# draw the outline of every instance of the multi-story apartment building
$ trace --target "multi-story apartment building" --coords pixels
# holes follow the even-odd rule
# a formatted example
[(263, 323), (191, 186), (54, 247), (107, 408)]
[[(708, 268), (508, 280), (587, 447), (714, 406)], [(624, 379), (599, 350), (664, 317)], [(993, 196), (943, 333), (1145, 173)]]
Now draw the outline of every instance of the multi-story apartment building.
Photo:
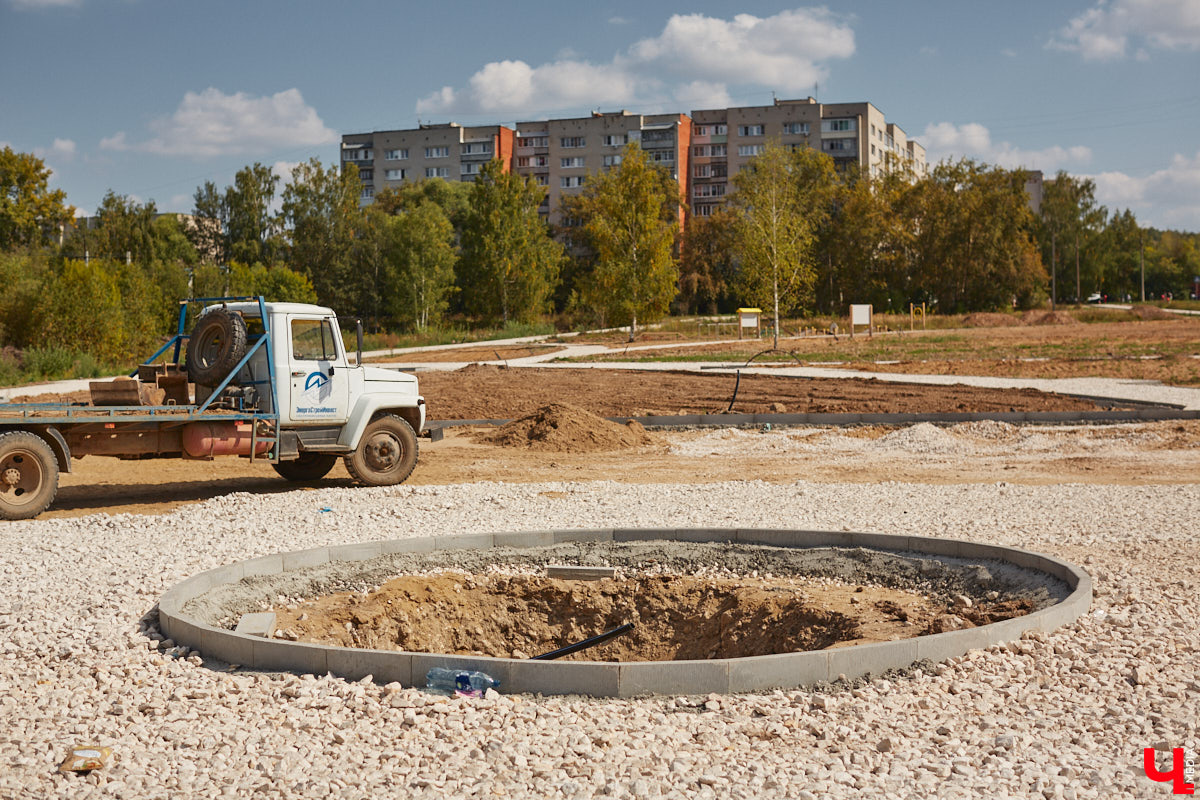
[(732, 189), (731, 179), (773, 139), (788, 147), (814, 147), (831, 156), (840, 169), (854, 164), (866, 168), (873, 176), (906, 162), (916, 174), (924, 174), (926, 169), (925, 149), (907, 137), (901, 128), (886, 121), (883, 114), (870, 103), (820, 104), (811, 97), (799, 100), (777, 100), (770, 106), (742, 107), (693, 111), (692, 172), (690, 178), (690, 205), (694, 214), (708, 217)]
[(462, 128), (456, 124), (424, 125), (417, 129), (345, 135), (342, 141), (342, 162), (358, 164), (364, 184), (364, 204), (369, 203), (377, 187), (433, 177), (471, 181), (483, 162), (497, 157), (518, 174), (529, 176), (548, 189), (542, 212), (554, 224), (571, 224), (560, 217), (559, 206), (562, 196), (579, 192), (588, 176), (620, 164), (622, 149), (629, 141), (637, 141), (653, 161), (669, 170), (693, 215), (708, 216), (731, 192), (731, 179), (773, 139), (788, 147), (814, 147), (831, 156), (839, 169), (856, 164), (874, 176), (903, 165), (922, 176), (927, 170), (925, 149), (868, 102), (823, 105), (812, 98), (776, 100), (772, 105), (691, 111), (691, 116), (683, 114), (640, 115), (627, 112), (594, 113), (587, 117), (517, 122), (516, 131), (500, 126)]
[(452, 123), (421, 126), (417, 129), (386, 131), (342, 136), (341, 157), (342, 164), (357, 164), (363, 185), (361, 205), (371, 204), (376, 190), (434, 177), (448, 180), (472, 181), (485, 163), (498, 157), (507, 167), (512, 161), (513, 130), (504, 125), (465, 127)]
[(513, 168), (516, 173), (532, 177), (549, 190), (542, 211), (555, 224), (570, 224), (571, 220), (562, 220), (559, 211), (560, 199), (565, 195), (578, 194), (589, 175), (619, 165), (626, 143), (637, 141), (651, 161), (667, 169), (678, 183), (681, 201), (686, 197), (691, 120), (684, 114), (643, 115), (621, 111), (609, 113), (596, 112), (587, 117), (518, 122), (514, 152)]

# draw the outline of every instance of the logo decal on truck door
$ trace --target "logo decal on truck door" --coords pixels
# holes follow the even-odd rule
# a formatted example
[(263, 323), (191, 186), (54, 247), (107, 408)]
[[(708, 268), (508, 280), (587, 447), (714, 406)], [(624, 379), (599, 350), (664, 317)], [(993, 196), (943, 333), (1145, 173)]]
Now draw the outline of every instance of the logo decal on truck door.
[(313, 388), (321, 389), (330, 379), (327, 375), (319, 371), (314, 371), (307, 376), (304, 388), (306, 392)]

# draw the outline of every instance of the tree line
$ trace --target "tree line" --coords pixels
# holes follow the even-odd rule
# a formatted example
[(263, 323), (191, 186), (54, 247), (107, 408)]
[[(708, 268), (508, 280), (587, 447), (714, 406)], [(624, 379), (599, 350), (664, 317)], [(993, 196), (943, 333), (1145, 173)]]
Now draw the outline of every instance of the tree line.
[(382, 190), (363, 208), (357, 169), (310, 160), (297, 166), (285, 183), (265, 164), (247, 165), (223, 189), (209, 181), (196, 189), (190, 215), (161, 215), (153, 201), (142, 203), (110, 191), (85, 225), (60, 191), (48, 189), (49, 170), (35, 155), (0, 150), (0, 347), (73, 349), (110, 363), (141, 355), (171, 328), (180, 297), (262, 293), (271, 299), (322, 303), (347, 316), (361, 316), (374, 331), (421, 331), (447, 324), (496, 325), (535, 322), (555, 313), (565, 325), (639, 326), (667, 315), (728, 312), (741, 305), (757, 305), (773, 316), (844, 314), (848, 303), (870, 303), (883, 312), (922, 303), (945, 313), (1075, 302), (1093, 292), (1138, 299), (1144, 282), (1147, 296), (1186, 296), (1193, 275), (1200, 274), (1200, 235), (1142, 228), (1129, 210), (1115, 212), (1096, 204), (1094, 183), (1062, 173), (1046, 181), (1040, 210), (1030, 209), (1025, 173), (967, 160), (940, 163), (924, 176), (900, 166), (876, 177), (841, 168), (819, 151), (771, 143), (732, 179), (727, 202), (709, 216), (692, 216), (682, 228), (686, 203), (676, 180), (631, 142), (615, 167), (590, 176), (579, 194), (562, 198), (556, 229), (544, 220), (546, 189), (492, 161), (471, 184), (433, 179)]

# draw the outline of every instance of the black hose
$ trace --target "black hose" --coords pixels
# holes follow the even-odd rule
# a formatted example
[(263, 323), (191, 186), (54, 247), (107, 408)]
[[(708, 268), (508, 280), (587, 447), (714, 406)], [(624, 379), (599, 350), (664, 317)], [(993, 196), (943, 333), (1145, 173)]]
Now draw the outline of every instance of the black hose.
[(633, 623), (626, 623), (618, 627), (581, 641), (534, 657), (529, 660), (553, 660), (591, 647), (602, 643), (610, 639), (623, 634), (633, 629)]
[(730, 413), (734, 405), (740, 385), (740, 369), (736, 374), (735, 388), (728, 407), (725, 413)]

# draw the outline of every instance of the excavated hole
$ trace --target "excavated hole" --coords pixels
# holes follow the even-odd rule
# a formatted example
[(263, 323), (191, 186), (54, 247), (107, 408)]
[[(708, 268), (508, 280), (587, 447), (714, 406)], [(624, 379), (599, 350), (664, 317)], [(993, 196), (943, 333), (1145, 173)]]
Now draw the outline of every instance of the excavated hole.
[(278, 632), (283, 638), (339, 646), (498, 657), (528, 658), (632, 622), (633, 631), (562, 660), (647, 661), (733, 658), (810, 650), (911, 637), (939, 630), (951, 612), (967, 627), (1027, 613), (1033, 606), (1028, 600), (979, 601), (968, 608), (953, 608), (948, 601), (903, 588), (845, 583), (810, 577), (703, 577), (675, 574), (643, 574), (594, 581), (552, 579), (540, 574), (469, 573), (446, 571), (432, 574), (399, 576), (367, 592), (342, 592), (275, 608)]

